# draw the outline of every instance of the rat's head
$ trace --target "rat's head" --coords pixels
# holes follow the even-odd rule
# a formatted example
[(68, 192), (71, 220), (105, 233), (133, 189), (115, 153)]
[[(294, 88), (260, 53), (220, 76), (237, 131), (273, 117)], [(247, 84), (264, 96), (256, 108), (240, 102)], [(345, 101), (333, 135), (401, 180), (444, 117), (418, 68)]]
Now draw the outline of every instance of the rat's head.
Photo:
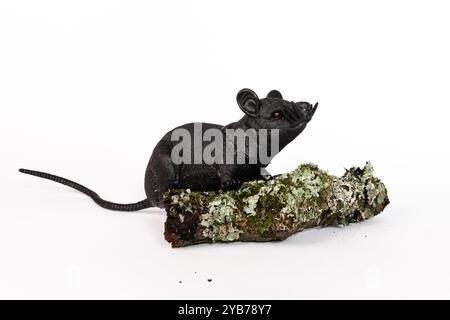
[(237, 95), (237, 101), (240, 108), (245, 114), (246, 121), (251, 128), (260, 129), (279, 129), (280, 147), (282, 148), (298, 136), (304, 129), (313, 116), (317, 108), (318, 104), (313, 105), (307, 102), (293, 102), (284, 100), (280, 92), (273, 90), (269, 92), (266, 98), (259, 99), (255, 92), (249, 89), (241, 89)]

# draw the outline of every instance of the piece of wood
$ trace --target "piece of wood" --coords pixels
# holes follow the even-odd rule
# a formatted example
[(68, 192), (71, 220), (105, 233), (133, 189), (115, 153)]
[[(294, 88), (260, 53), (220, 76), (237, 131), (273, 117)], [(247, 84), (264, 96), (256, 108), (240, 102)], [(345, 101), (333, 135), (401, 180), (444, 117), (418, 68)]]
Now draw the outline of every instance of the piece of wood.
[(373, 176), (372, 164), (367, 163), (364, 168), (350, 168), (341, 178), (331, 175), (312, 164), (303, 164), (292, 172), (277, 176), (269, 180), (258, 180), (244, 183), (235, 190), (212, 192), (192, 192), (188, 190), (172, 190), (165, 194), (164, 200), (167, 217), (165, 225), (165, 239), (175, 247), (181, 247), (201, 243), (243, 241), (273, 241), (282, 240), (296, 233), (308, 228), (343, 225), (368, 219), (380, 213), (389, 203), (387, 191), (381, 180)]

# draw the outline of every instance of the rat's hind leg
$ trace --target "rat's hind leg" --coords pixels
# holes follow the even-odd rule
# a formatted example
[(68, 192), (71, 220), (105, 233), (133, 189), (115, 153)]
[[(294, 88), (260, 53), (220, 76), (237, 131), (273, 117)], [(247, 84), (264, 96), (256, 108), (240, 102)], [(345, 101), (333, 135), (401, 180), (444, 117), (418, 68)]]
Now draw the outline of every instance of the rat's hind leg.
[(148, 199), (151, 199), (155, 205), (161, 208), (163, 207), (163, 194), (172, 188), (176, 188), (179, 184), (178, 179), (178, 167), (171, 160), (170, 155), (160, 154), (153, 154), (147, 167), (145, 179), (145, 190)]

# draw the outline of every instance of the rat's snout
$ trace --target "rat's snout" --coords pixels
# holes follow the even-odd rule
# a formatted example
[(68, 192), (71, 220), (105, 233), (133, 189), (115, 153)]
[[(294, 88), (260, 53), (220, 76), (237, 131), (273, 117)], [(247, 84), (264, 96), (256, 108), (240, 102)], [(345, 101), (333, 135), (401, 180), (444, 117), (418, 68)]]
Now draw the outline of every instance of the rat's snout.
[(298, 103), (293, 103), (291, 106), (292, 113), (295, 115), (295, 122), (300, 123), (306, 122), (310, 121), (314, 114), (318, 106), (317, 102), (313, 107), (313, 105), (307, 102), (300, 102)]
[(309, 115), (310, 120), (311, 119), (313, 115), (314, 115), (316, 111), (318, 106), (318, 102), (317, 101), (313, 107), (310, 103), (309, 107), (310, 105), (310, 110), (308, 111)]
[(305, 104), (303, 112), (304, 118), (306, 121), (310, 121), (312, 118), (318, 106), (318, 105), (317, 101), (314, 106), (312, 104), (308, 103)]

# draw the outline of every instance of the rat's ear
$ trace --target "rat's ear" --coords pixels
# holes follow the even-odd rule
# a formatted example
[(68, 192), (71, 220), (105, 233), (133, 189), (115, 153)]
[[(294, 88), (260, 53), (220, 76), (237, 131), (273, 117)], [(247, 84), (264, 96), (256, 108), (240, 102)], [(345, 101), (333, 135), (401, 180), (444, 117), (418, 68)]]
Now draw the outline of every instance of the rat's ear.
[(283, 99), (283, 98), (280, 92), (276, 90), (274, 90), (270, 91), (267, 95), (267, 98), (270, 98)]
[(243, 89), (238, 92), (237, 97), (237, 102), (242, 111), (246, 114), (252, 117), (256, 117), (259, 113), (260, 105), (259, 99), (255, 92), (249, 89)]

